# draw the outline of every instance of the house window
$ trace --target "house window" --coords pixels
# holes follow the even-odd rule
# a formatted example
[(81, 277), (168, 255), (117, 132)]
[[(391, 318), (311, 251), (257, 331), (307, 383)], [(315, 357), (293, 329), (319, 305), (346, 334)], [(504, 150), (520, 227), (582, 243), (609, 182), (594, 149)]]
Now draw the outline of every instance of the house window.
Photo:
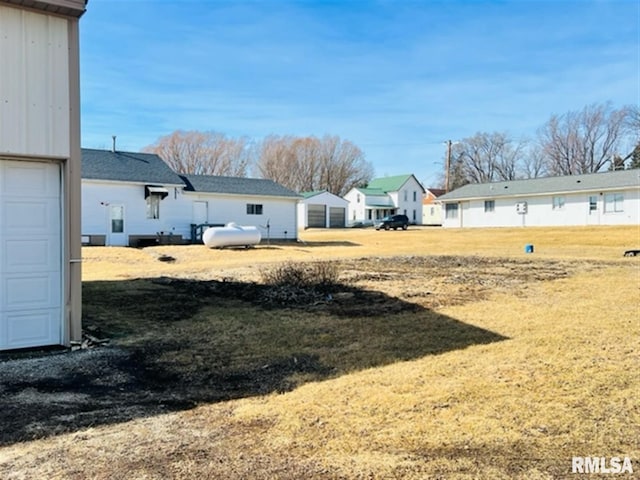
[(597, 196), (590, 196), (589, 199), (589, 212), (591, 213), (597, 211)]
[(357, 203), (361, 203), (359, 202), (361, 201), (360, 194), (357, 194)]
[(408, 201), (408, 191), (405, 190), (404, 193), (404, 200), (405, 202)]
[(415, 209), (413, 211), (412, 220), (415, 222), (416, 221), (417, 213)]
[(159, 211), (161, 196), (154, 194), (149, 194), (146, 199), (146, 213), (147, 219), (159, 219)]
[(552, 199), (552, 206), (553, 210), (560, 210), (564, 208), (565, 202), (565, 197), (563, 196), (554, 196)]
[(623, 206), (624, 201), (624, 197), (622, 193), (614, 193), (610, 194), (606, 194), (604, 200), (604, 213), (622, 212), (624, 211)]
[(447, 203), (445, 206), (445, 218), (448, 219), (454, 219), (458, 218), (458, 204), (452, 203)]
[(484, 209), (485, 213), (492, 212), (496, 211), (495, 210), (495, 201), (493, 200), (485, 200), (484, 203)]
[(430, 215), (433, 216), (435, 215), (435, 207), (431, 206), (433, 207), (430, 207)]
[(263, 205), (261, 204), (247, 204), (247, 215), (262, 215), (263, 213)]
[(417, 200), (417, 192), (415, 191), (413, 191), (413, 201), (416, 202)]

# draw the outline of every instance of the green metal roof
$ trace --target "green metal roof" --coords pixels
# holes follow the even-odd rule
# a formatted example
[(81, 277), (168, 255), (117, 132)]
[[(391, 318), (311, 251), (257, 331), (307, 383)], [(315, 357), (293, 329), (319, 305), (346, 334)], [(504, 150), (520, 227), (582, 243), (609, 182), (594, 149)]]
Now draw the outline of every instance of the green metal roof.
[(627, 188), (640, 188), (640, 169), (577, 175), (497, 182), (493, 183), (469, 184), (459, 188), (438, 198), (441, 202), (474, 199), (506, 197), (536, 196), (550, 194), (612, 190)]
[(385, 191), (377, 188), (370, 188), (366, 187), (368, 188), (358, 188), (357, 190), (366, 195), (376, 195), (383, 196), (387, 195)]
[(374, 179), (368, 184), (367, 189), (378, 189), (384, 192), (390, 192), (399, 191), (401, 188), (412, 176), (411, 174), (407, 174), (403, 175), (384, 177)]
[(327, 192), (327, 190), (317, 190), (319, 191), (315, 191), (301, 192), (300, 195), (305, 199), (307, 199), (323, 193)]

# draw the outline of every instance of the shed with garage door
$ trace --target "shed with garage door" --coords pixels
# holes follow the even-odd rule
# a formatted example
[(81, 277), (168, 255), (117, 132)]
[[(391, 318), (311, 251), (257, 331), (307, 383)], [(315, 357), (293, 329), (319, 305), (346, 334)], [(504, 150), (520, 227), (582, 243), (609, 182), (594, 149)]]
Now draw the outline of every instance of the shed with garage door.
[(0, 210), (0, 350), (68, 344), (81, 339), (80, 163), (79, 68), (78, 22), (85, 9), (85, 0), (0, 0), (0, 71), (9, 72), (0, 82)]
[(302, 193), (303, 198), (298, 205), (298, 222), (299, 228), (344, 228), (346, 224), (348, 201), (325, 190), (324, 191), (306, 192)]

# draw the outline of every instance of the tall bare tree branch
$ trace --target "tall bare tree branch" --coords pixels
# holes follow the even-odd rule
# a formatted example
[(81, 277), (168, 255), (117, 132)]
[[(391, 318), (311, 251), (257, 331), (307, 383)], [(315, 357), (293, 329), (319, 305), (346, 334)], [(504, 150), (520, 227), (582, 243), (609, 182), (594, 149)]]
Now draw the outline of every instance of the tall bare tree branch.
[(160, 138), (152, 145), (145, 147), (142, 151), (158, 154), (175, 172), (189, 174), (215, 175), (245, 177), (252, 162), (251, 142), (244, 137), (235, 139), (227, 137), (223, 134), (215, 132), (183, 131), (179, 130)]

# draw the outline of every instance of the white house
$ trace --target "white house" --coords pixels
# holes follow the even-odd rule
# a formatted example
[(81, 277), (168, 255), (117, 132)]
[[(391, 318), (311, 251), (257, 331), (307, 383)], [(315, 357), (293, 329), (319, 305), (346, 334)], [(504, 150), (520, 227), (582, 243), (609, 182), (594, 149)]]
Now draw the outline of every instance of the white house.
[(545, 226), (610, 225), (640, 225), (640, 169), (589, 174), (509, 181), (481, 184), (469, 184), (439, 197), (444, 206), (445, 216), (443, 226), (448, 227), (490, 227)]
[(0, 0), (0, 350), (53, 345), (64, 345), (81, 340), (80, 144), (79, 52), (78, 23), (85, 10), (85, 0)]
[(302, 192), (302, 198), (298, 205), (298, 226), (300, 229), (313, 228), (345, 228), (347, 219), (347, 211), (349, 203), (347, 200), (325, 190), (324, 191), (308, 192)]
[(178, 242), (190, 236), (189, 220), (190, 212), (185, 206), (182, 197), (182, 191), (185, 185), (182, 179), (163, 161), (155, 154), (124, 152), (113, 150), (82, 149), (82, 244), (97, 245), (122, 246), (126, 245), (139, 246), (155, 242), (159, 237), (168, 242)]
[(296, 210), (300, 195), (271, 180), (264, 179), (200, 175), (180, 175), (186, 185), (182, 197), (188, 211), (185, 216), (195, 228), (199, 225), (224, 225), (231, 222), (244, 226), (255, 226), (260, 230), (263, 239), (297, 240), (297, 231)]
[(422, 201), (425, 190), (418, 180), (411, 174), (373, 179), (365, 188), (355, 187), (346, 194), (344, 198), (349, 201), (348, 216), (348, 222), (352, 224), (356, 223), (371, 224), (376, 220), (392, 214), (405, 214), (414, 225), (422, 223), (423, 209)]
[(197, 175), (178, 175), (156, 154), (87, 149), (82, 149), (82, 240), (85, 245), (138, 246), (161, 243), (183, 243), (201, 239), (202, 228), (208, 225), (224, 225), (232, 222), (242, 225), (259, 227), (264, 239), (297, 239), (296, 206), (300, 198), (298, 194), (270, 180), (232, 177)]
[(422, 224), (432, 226), (441, 226), (443, 222), (442, 205), (438, 198), (447, 192), (443, 189), (427, 188), (423, 200), (423, 211)]

